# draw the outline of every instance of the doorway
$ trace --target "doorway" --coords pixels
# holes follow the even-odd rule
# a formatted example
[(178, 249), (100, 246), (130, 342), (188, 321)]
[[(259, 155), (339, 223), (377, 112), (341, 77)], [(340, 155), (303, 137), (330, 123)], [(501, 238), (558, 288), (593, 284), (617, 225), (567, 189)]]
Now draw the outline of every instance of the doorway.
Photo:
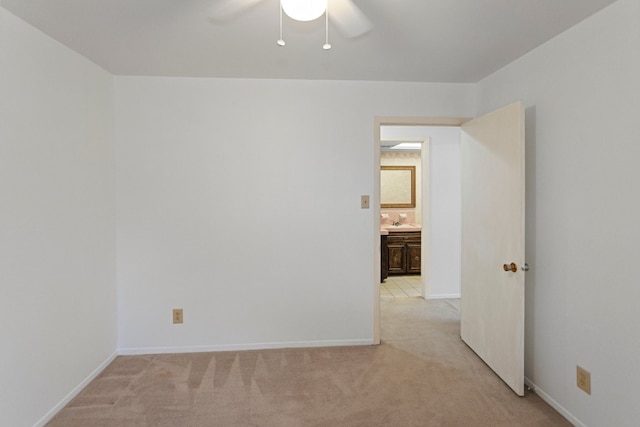
[(428, 207), (428, 203), (423, 203), (424, 198), (428, 200), (427, 181), (422, 177), (428, 177), (428, 141), (423, 138), (403, 135), (406, 131), (402, 127), (382, 126), (381, 133), (380, 155), (381, 161), (381, 196), (380, 200), (381, 210), (380, 219), (381, 273), (380, 298), (391, 299), (415, 297), (423, 297), (425, 288), (422, 273), (429, 271), (422, 267), (422, 245), (423, 207)]
[[(434, 215), (432, 202), (434, 197), (447, 197), (455, 199), (456, 195), (438, 193), (433, 195), (430, 190), (433, 186), (430, 178), (432, 166), (443, 167), (439, 163), (434, 165), (431, 155), (432, 148), (442, 141), (430, 138), (430, 133), (442, 134), (445, 130), (457, 132), (459, 141), (459, 126), (469, 119), (463, 118), (408, 118), (388, 117), (375, 119), (374, 124), (375, 153), (374, 158), (374, 193), (373, 197), (374, 223), (375, 248), (374, 255), (375, 276), (374, 293), (374, 342), (380, 343), (380, 288), (382, 244), (380, 234), (381, 216), (382, 210), (380, 205), (381, 197), (380, 177), (381, 161), (381, 153), (379, 148), (385, 140), (396, 139), (423, 141), (421, 155), (424, 173), (421, 181), (422, 187), (422, 207), (420, 215), (422, 247), (421, 252), (421, 295), (426, 299), (447, 298), (459, 298), (459, 272), (456, 285), (458, 291), (448, 292), (438, 287), (443, 281), (448, 282), (445, 276), (452, 274), (449, 265), (454, 265), (458, 270), (460, 265), (459, 258), (460, 249), (459, 224), (458, 220), (458, 234), (451, 234), (451, 230), (443, 230), (439, 222), (436, 230), (432, 226), (432, 221), (439, 217)], [(443, 232), (452, 245), (442, 253), (442, 248), (433, 252), (433, 239), (440, 243)], [(437, 267), (434, 263), (435, 258), (439, 262)], [(433, 128), (429, 132), (426, 128)], [(455, 217), (452, 222), (456, 224)], [(430, 267), (434, 266), (436, 271)]]

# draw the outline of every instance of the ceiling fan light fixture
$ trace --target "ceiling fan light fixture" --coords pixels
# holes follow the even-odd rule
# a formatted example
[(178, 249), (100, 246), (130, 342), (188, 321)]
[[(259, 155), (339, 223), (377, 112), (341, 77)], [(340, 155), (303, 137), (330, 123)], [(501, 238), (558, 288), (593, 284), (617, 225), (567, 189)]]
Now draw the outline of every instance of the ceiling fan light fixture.
[(300, 21), (311, 21), (320, 17), (327, 10), (327, 0), (281, 0), (281, 6), (285, 13), (292, 19)]

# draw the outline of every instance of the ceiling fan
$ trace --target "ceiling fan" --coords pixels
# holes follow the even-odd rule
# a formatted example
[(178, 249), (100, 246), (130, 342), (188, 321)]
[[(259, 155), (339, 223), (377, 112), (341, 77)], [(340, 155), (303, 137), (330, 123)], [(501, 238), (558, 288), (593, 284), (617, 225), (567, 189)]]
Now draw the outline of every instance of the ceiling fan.
[[(328, 40), (328, 22), (331, 21), (346, 38), (353, 38), (365, 34), (373, 28), (372, 23), (358, 7), (350, 0), (279, 0), (280, 6), (280, 38), (276, 43), (281, 46), (285, 45), (282, 35), (282, 12), (291, 18), (300, 21), (309, 21), (317, 19), (324, 15), (326, 24), (325, 28), (327, 36), (323, 46), (324, 50), (332, 48)], [(233, 19), (248, 9), (265, 0), (219, 0), (210, 9), (209, 18), (210, 22), (223, 22)]]

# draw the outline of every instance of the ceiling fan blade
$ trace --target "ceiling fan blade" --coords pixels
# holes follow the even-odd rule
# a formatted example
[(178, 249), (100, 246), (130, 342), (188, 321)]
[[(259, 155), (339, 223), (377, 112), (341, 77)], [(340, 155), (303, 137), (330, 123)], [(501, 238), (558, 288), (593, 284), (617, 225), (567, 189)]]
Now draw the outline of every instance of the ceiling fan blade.
[(221, 22), (230, 20), (254, 6), (263, 0), (219, 0), (210, 8), (208, 18), (210, 22)]
[(328, 3), (329, 18), (338, 28), (343, 35), (350, 38), (359, 36), (369, 31), (373, 28), (373, 24), (355, 4), (350, 0), (329, 0)]

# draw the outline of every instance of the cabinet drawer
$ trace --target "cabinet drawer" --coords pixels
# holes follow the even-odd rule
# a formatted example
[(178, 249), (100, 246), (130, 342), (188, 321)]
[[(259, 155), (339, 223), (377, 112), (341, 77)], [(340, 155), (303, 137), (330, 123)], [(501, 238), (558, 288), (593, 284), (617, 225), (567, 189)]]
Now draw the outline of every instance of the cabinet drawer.
[(419, 232), (411, 232), (401, 233), (393, 232), (395, 233), (390, 233), (388, 236), (388, 241), (392, 242), (393, 241), (413, 241), (420, 242), (421, 240), (421, 233)]

